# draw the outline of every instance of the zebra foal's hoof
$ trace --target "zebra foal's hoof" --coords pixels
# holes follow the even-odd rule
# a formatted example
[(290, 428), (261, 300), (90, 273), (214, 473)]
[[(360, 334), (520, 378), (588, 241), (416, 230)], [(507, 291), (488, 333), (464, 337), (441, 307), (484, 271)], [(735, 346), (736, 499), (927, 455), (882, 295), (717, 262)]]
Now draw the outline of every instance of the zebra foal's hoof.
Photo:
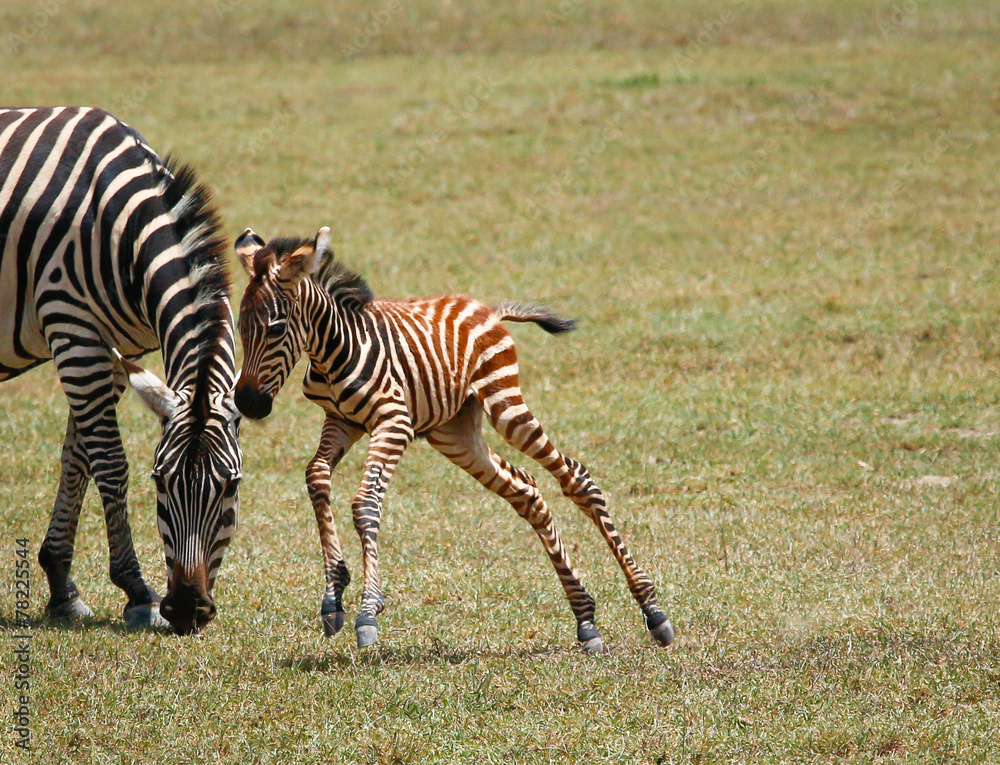
[(94, 618), (94, 614), (90, 608), (86, 605), (80, 597), (76, 597), (55, 607), (49, 606), (46, 607), (46, 614), (50, 619), (61, 620), (75, 621)]
[[(655, 618), (647, 621), (647, 628), (652, 638), (661, 646), (665, 647), (671, 645), (675, 635), (672, 625), (662, 612)], [(656, 626), (651, 626), (651, 621)]]
[(129, 628), (136, 629), (149, 629), (162, 632), (170, 632), (172, 628), (170, 623), (160, 614), (158, 603), (133, 606), (126, 606), (123, 615), (124, 621)]
[(357, 644), (359, 648), (364, 648), (375, 644), (378, 639), (378, 633), (376, 625), (358, 625), (356, 629)]
[(337, 634), (343, 628), (345, 621), (345, 613), (342, 611), (334, 611), (336, 612), (322, 614), (322, 618), (324, 633), (325, 637), (331, 637)]
[(582, 644), (583, 651), (588, 654), (603, 654), (607, 653), (607, 650), (603, 643), (602, 639), (599, 637), (593, 637)]
[(590, 654), (599, 654), (606, 653), (607, 651), (599, 634), (596, 627), (592, 621), (585, 621), (578, 624), (577, 638), (581, 645), (584, 652)]

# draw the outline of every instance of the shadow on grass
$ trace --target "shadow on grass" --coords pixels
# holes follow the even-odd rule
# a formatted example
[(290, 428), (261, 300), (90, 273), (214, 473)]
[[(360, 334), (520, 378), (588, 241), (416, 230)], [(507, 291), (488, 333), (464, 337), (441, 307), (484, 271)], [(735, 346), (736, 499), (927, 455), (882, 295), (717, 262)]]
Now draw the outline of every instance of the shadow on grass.
[(560, 646), (544, 647), (522, 647), (505, 650), (481, 650), (451, 647), (436, 639), (428, 646), (413, 645), (397, 647), (377, 645), (369, 649), (357, 650), (332, 650), (289, 657), (279, 662), (282, 667), (308, 672), (328, 672), (351, 667), (376, 667), (436, 665), (448, 664), (457, 665), (482, 659), (517, 660), (535, 660), (569, 654), (574, 652), (581, 653), (578, 649)]
[(126, 624), (122, 618), (114, 617), (99, 617), (85, 618), (76, 620), (52, 618), (44, 615), (30, 619), (26, 622), (19, 623), (9, 618), (6, 614), (0, 613), (0, 630), (13, 632), (26, 630), (30, 631), (41, 630), (59, 632), (84, 632), (94, 630), (101, 630), (121, 634), (148, 633), (159, 634), (167, 636), (173, 634), (168, 631), (146, 627), (132, 627)]

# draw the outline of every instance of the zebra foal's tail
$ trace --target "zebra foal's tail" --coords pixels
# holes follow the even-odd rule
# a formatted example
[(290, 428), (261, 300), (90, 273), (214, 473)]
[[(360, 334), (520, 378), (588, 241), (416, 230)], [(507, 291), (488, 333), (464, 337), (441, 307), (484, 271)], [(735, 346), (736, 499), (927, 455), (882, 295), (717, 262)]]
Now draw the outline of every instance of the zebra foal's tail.
[(558, 316), (548, 309), (543, 307), (531, 306), (511, 301), (503, 301), (493, 309), (500, 319), (518, 322), (534, 322), (547, 332), (551, 334), (557, 334), (574, 330), (577, 323), (575, 319), (565, 319)]

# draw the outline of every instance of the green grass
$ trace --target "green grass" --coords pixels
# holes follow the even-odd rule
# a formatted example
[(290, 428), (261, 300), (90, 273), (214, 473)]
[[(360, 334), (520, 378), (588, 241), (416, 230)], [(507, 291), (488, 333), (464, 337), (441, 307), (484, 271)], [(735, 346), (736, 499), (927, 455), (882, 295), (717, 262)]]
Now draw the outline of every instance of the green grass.
[[(308, 235), (331, 224), (339, 254), (386, 297), (461, 291), (491, 303), (507, 298), (541, 302), (582, 321), (578, 332), (558, 338), (515, 327), (527, 400), (557, 445), (590, 466), (631, 549), (654, 578), (679, 635), (674, 649), (651, 646), (616, 565), (585, 521), (536, 468), (583, 580), (595, 596), (609, 657), (591, 658), (575, 648), (573, 621), (551, 568), (526, 524), (422, 443), (410, 449), (389, 492), (380, 550), (388, 603), (377, 648), (358, 652), (349, 632), (324, 641), (319, 624), (320, 553), (302, 474), (319, 434), (320, 414), (289, 386), (266, 424), (245, 424), (241, 532), (226, 558), (216, 592), (221, 614), (201, 639), (124, 632), (121, 595), (108, 581), (106, 544), (97, 495), (87, 496), (74, 573), (98, 621), (80, 629), (41, 625), (33, 637), (33, 761), (100, 763), (422, 763), (995, 762), (1000, 760), (1000, 525), (997, 514), (1000, 419), (1000, 282), (995, 264), (1000, 222), (997, 8), (987, 3), (704, 3), (604, 2), (401, 4), (303, 3), (271, 12), (263, 1), (64, 7), (41, 17), (28, 1), (4, 4), (0, 21), (25, 39), (0, 38), (7, 101), (105, 106), (138, 128), (156, 149), (189, 160), (216, 191), (230, 236), (250, 225), (263, 235)], [(0, 386), (0, 571), (13, 572), (13, 538), (42, 542), (55, 489), (66, 407), (50, 366)], [(147, 474), (156, 437), (155, 420), (129, 395), (120, 410), (132, 471), (132, 524), (147, 575), (162, 588), (162, 557)], [(357, 580), (360, 554), (348, 511), (364, 455), (357, 447), (333, 477), (340, 531)], [(10, 738), (11, 680), (0, 687), (5, 726), (0, 762), (16, 761)], [(47, 593), (36, 565), (32, 611), (40, 616)], [(10, 614), (14, 594), (5, 586), (0, 613)]]

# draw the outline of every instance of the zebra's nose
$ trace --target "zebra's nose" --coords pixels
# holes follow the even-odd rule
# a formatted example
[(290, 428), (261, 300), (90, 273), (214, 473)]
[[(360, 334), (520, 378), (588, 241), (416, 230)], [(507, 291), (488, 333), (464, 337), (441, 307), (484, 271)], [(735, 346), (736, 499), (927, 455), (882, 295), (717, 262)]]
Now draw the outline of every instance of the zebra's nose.
[(193, 610), (180, 610), (177, 606), (169, 605), (161, 612), (170, 623), (176, 634), (181, 635), (198, 634), (204, 626), (215, 618), (217, 609), (213, 602), (198, 604)]
[(235, 390), (234, 401), (240, 412), (245, 416), (252, 419), (263, 419), (270, 414), (272, 407), (272, 399), (268, 394), (260, 392), (255, 378), (241, 376)]
[(200, 584), (184, 581), (171, 589), (161, 603), (161, 613), (170, 623), (177, 634), (183, 635), (196, 633), (216, 616), (217, 609), (211, 597)]

